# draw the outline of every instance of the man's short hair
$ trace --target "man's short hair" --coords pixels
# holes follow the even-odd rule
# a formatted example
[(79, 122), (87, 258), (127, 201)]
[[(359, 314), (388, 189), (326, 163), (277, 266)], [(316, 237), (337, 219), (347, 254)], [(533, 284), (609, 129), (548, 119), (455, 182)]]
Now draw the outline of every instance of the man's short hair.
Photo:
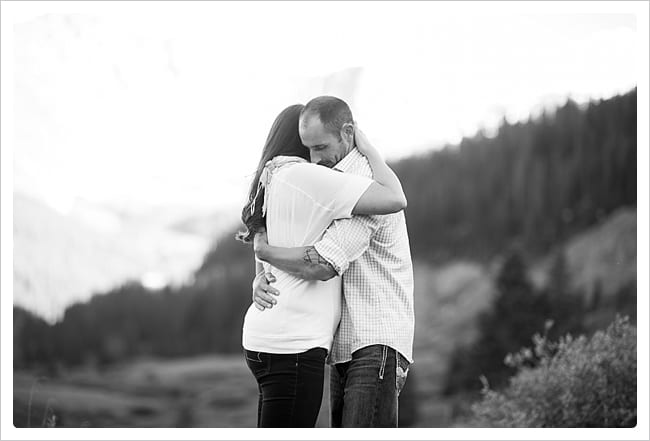
[(334, 96), (320, 96), (309, 101), (302, 110), (300, 116), (301, 120), (306, 115), (317, 115), (326, 129), (340, 138), (340, 132), (344, 124), (349, 123), (353, 123), (353, 119), (351, 111), (346, 102)]

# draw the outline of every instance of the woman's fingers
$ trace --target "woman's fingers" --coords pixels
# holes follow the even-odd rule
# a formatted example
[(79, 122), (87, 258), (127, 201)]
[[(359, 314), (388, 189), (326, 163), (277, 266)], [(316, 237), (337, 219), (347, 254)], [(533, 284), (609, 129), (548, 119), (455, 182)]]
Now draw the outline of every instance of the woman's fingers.
[(360, 152), (364, 154), (368, 153), (372, 148), (372, 147), (363, 131), (362, 131), (355, 125), (355, 139), (356, 145)]
[(362, 130), (357, 126), (355, 126), (355, 139), (358, 141), (362, 141), (360, 142), (365, 143), (367, 142), (367, 138)]

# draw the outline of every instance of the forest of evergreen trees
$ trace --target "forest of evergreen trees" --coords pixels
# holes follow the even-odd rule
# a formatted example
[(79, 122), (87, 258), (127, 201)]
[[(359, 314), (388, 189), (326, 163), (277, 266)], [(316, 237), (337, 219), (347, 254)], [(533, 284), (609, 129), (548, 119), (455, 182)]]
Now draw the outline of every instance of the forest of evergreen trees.
[(393, 166), (401, 179), (408, 198), (407, 220), (413, 255), (418, 258), (439, 261), (463, 257), (485, 259), (502, 252), (514, 243), (534, 254), (549, 252), (553, 245), (593, 224), (620, 206), (636, 206), (636, 89), (627, 94), (592, 103), (582, 108), (571, 100), (552, 113), (546, 112), (539, 118), (514, 124), (503, 121), (495, 137), (489, 138), (481, 134), (464, 140), (458, 145), (400, 161)]
[(204, 353), (233, 353), (241, 350), (241, 329), (243, 316), (251, 301), (251, 283), (254, 263), (251, 248), (224, 236), (207, 255), (204, 263), (194, 274), (193, 283), (178, 287), (168, 287), (158, 292), (152, 292), (137, 282), (129, 282), (107, 293), (93, 296), (89, 302), (76, 304), (66, 309), (63, 319), (53, 325), (18, 307), (14, 307), (14, 362), (16, 367), (45, 364), (52, 368), (57, 365), (75, 365), (85, 363), (101, 366), (135, 356), (152, 355), (164, 357), (188, 356)]
[[(636, 206), (636, 89), (627, 94), (581, 107), (570, 101), (556, 111), (525, 122), (510, 124), (504, 121), (495, 137), (477, 136), (462, 141), (460, 145), (399, 161), (392, 166), (401, 178), (409, 202), (406, 214), (413, 257), (420, 260), (441, 261), (460, 258), (489, 259), (516, 244), (530, 255), (546, 253), (562, 240), (590, 226), (620, 206)], [(250, 247), (234, 240), (234, 232), (219, 240), (196, 273), (192, 284), (152, 293), (137, 283), (128, 283), (107, 293), (94, 296), (88, 303), (72, 305), (58, 324), (50, 325), (20, 308), (14, 307), (14, 366), (94, 363), (101, 364), (115, 362), (135, 355), (180, 356), (209, 352), (240, 352), (242, 318), (250, 302), (253, 261)], [(516, 289), (526, 290), (529, 286), (516, 281)], [(509, 270), (518, 272), (516, 260)], [(486, 327), (492, 323), (488, 317), (483, 319)], [(458, 354), (457, 362), (467, 355)], [(539, 330), (537, 321), (531, 329)], [(508, 287), (508, 276), (502, 281)]]

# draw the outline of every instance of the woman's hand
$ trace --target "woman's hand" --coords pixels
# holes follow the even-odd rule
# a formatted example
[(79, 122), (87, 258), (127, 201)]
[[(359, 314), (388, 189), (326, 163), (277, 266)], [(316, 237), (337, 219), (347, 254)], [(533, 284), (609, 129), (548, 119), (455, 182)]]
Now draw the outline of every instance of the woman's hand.
[(355, 139), (357, 148), (364, 156), (369, 157), (372, 155), (379, 155), (379, 153), (375, 147), (370, 143), (366, 135), (355, 125)]
[(385, 214), (394, 213), (404, 209), (407, 205), (406, 197), (404, 193), (400, 182), (397, 176), (386, 163), (379, 152), (373, 147), (364, 133), (355, 126), (355, 137), (357, 147), (361, 154), (365, 155), (372, 171), (372, 176), (375, 181), (361, 197), (353, 209), (351, 214)]

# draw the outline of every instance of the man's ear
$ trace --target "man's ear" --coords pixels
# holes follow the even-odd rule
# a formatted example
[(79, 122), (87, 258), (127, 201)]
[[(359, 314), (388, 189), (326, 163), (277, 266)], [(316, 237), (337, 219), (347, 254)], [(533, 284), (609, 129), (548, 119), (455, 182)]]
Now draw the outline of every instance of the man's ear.
[(347, 123), (342, 126), (341, 132), (342, 136), (352, 145), (353, 145), (354, 137), (354, 124), (352, 123)]

